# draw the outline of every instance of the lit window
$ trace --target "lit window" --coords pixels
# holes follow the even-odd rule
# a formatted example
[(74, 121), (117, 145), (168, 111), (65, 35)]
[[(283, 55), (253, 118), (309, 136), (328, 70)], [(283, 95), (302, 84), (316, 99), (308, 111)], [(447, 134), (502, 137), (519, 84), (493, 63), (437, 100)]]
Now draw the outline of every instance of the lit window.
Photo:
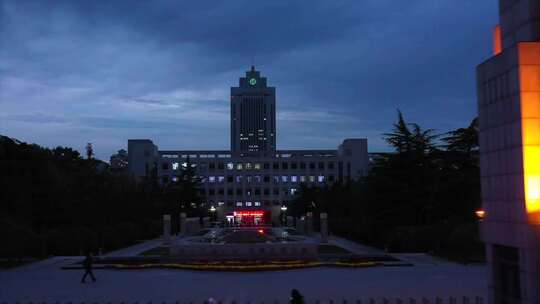
[(218, 206), (223, 206), (224, 204), (224, 202), (218, 202)]
[(251, 207), (252, 206), (252, 202), (247, 202), (245, 204), (247, 207)]
[(279, 183), (279, 176), (273, 176), (274, 182), (275, 183)]
[(215, 176), (209, 176), (208, 179), (210, 183), (214, 183), (216, 179)]
[(281, 178), (283, 183), (287, 183), (288, 181), (288, 176), (282, 176)]
[(242, 164), (240, 163), (238, 163), (237, 166), (237, 170), (242, 170), (243, 168)]
[(236, 202), (236, 206), (241, 207), (243, 205), (242, 202)]
[(311, 182), (315, 182), (315, 176), (309, 176), (309, 181)]
[(256, 163), (255, 165), (254, 163), (254, 169), (256, 170), (260, 170), (261, 168), (261, 164), (260, 163)]
[(297, 176), (291, 176), (291, 182), (296, 183), (298, 181)]
[(262, 179), (260, 175), (257, 175), (253, 178), (255, 178), (255, 182), (257, 183), (261, 183)]
[(225, 179), (225, 177), (223, 176), (218, 176), (218, 181), (219, 183), (223, 183)]
[(252, 168), (252, 164), (250, 163), (246, 163), (245, 166), (246, 171), (247, 170), (251, 170)]
[(242, 175), (238, 175), (237, 177), (236, 175), (236, 181), (237, 183), (241, 183), (242, 181)]
[(229, 170), (233, 170), (234, 168), (234, 164), (232, 163), (227, 163), (227, 169)]
[(319, 178), (317, 179), (319, 183), (323, 183), (324, 182), (324, 178), (326, 178), (322, 175), (317, 177)]
[(178, 162), (174, 162), (173, 164), (172, 162), (172, 169), (174, 170), (178, 170), (179, 166), (179, 163)]
[(246, 176), (246, 179), (247, 183), (251, 183), (252, 181), (252, 176)]
[(261, 203), (259, 202), (255, 202), (254, 205), (257, 206), (261, 206)]
[(178, 181), (178, 177), (177, 176), (173, 176), (172, 179), (173, 182), (177, 182)]
[(301, 183), (306, 182), (306, 176), (300, 176), (300, 182), (303, 182)]

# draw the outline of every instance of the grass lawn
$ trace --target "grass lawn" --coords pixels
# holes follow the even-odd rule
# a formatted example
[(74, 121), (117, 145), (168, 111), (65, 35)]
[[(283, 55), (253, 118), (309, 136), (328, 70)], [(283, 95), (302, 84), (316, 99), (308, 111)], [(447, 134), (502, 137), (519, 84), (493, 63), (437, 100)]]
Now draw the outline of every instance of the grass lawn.
[(320, 245), (318, 246), (319, 254), (350, 254), (351, 252), (341, 247), (334, 245), (327, 244), (325, 245)]
[(138, 255), (142, 256), (168, 256), (170, 251), (169, 247), (158, 246), (160, 247), (156, 247), (143, 252)]

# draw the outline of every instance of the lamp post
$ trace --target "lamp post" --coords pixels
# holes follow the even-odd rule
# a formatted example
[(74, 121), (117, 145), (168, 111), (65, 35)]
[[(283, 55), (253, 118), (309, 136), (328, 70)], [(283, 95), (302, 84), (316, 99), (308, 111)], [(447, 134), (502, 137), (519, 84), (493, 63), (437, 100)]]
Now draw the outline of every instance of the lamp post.
[(209, 210), (210, 211), (212, 216), (211, 216), (213, 221), (217, 221), (216, 220), (215, 216), (216, 212), (217, 209), (212, 205)]
[(281, 209), (281, 222), (282, 226), (284, 226), (286, 213), (287, 209), (287, 206), (283, 204), (280, 209)]

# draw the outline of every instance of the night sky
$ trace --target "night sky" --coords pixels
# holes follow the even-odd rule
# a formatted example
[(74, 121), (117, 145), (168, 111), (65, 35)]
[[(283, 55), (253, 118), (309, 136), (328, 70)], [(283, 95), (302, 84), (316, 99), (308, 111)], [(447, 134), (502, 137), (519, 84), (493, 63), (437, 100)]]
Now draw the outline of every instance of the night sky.
[(50, 147), (60, 145), (73, 147), (83, 152), (86, 142), (92, 142), (98, 158), (107, 160), (112, 153), (127, 146), (128, 138), (150, 138), (162, 149), (229, 149), (229, 87), (235, 86), (253, 62), (277, 92), (277, 140), (279, 149), (312, 148), (335, 148), (345, 137), (368, 137), (370, 152), (389, 150), (380, 134), (390, 130), (399, 107), (407, 120), (443, 132), (467, 125), (476, 114), (475, 66), (491, 56), (491, 29), (497, 22), (497, 0), (451, 0), (247, 1), (0, 1), (0, 134)]

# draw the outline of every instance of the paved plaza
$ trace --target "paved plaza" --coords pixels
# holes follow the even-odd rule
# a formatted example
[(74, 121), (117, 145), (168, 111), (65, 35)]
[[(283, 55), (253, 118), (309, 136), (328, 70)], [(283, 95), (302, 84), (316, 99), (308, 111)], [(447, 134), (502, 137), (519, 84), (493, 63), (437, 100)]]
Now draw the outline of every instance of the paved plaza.
[[(485, 266), (466, 266), (444, 261), (422, 254), (403, 254), (396, 257), (410, 261), (415, 266), (401, 267), (375, 267), (354, 269), (325, 267), (294, 270), (243, 273), (235, 272), (212, 272), (165, 269), (119, 270), (95, 270), (98, 281), (93, 283), (80, 284), (82, 270), (62, 270), (61, 267), (82, 259), (82, 257), (56, 257), (14, 269), (0, 271), (0, 301), (67, 302), (117, 302), (124, 301), (144, 303), (150, 302), (195, 301), (199, 302), (210, 297), (227, 301), (253, 301), (260, 302), (287, 301), (290, 289), (297, 288), (304, 294), (307, 300), (347, 299), (352, 300), (371, 297), (412, 297), (485, 296), (487, 291)], [(151, 241), (109, 254), (127, 256), (155, 246), (160, 241)], [(333, 242), (357, 251), (364, 250), (369, 251), (374, 249), (334, 238)]]

